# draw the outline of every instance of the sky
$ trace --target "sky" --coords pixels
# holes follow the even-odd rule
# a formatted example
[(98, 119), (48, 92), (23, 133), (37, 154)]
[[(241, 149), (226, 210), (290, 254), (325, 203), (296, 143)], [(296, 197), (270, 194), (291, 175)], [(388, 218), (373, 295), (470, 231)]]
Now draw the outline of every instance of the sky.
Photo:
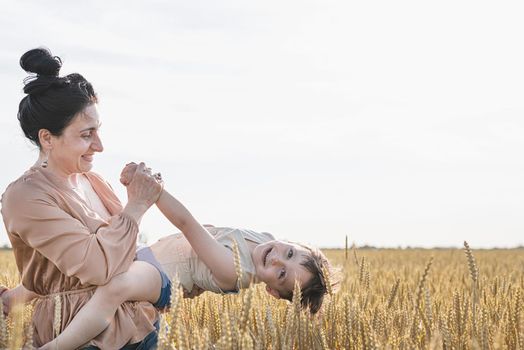
[[(35, 162), (39, 151), (23, 137), (16, 116), (26, 74), (18, 64), (19, 57), (30, 48), (45, 46), (64, 61), (61, 74), (79, 72), (92, 82), (99, 96), (104, 152), (96, 155), (94, 169), (111, 183), (122, 201), (126, 202), (126, 191), (118, 182), (120, 171), (127, 161), (142, 161), (163, 174), (167, 189), (185, 204), (200, 222), (220, 226), (235, 226), (273, 233), (277, 237), (324, 247), (343, 247), (346, 235), (354, 244), (387, 247), (461, 246), (465, 239), (474, 248), (524, 246), (524, 20), (524, 4), (519, 1), (333, 1), (329, 0), (249, 1), (104, 1), (74, 2), (62, 0), (36, 1), (0, 0), (0, 139), (0, 192)], [(151, 243), (162, 236), (178, 231), (153, 207), (140, 223), (143, 239)], [(0, 245), (9, 241), (1, 223)]]

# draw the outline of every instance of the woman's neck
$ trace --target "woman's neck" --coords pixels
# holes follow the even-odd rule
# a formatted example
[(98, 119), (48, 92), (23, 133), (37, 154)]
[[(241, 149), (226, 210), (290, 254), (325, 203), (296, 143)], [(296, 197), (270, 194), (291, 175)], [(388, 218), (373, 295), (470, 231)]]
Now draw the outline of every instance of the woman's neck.
[(52, 163), (50, 165), (46, 155), (42, 152), (40, 152), (39, 157), (35, 163), (33, 167), (44, 167), (55, 176), (62, 180), (72, 188), (78, 188), (78, 180), (77, 173), (70, 174), (60, 170), (55, 167)]
[(36, 167), (42, 167), (45, 161), (46, 163), (47, 159), (47, 158), (43, 152), (40, 152), (39, 157), (33, 166)]

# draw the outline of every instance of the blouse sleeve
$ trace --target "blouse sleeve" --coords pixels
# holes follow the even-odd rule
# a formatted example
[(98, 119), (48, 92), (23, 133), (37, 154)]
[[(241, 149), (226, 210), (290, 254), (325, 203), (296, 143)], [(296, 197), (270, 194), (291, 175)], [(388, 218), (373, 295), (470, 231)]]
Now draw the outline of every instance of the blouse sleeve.
[(136, 222), (130, 217), (122, 213), (111, 217), (107, 225), (100, 226), (96, 232), (92, 232), (80, 221), (59, 207), (54, 199), (36, 186), (25, 182), (24, 186), (17, 186), (4, 194), (2, 201), (2, 212), (6, 228), (11, 234), (16, 235), (29, 246), (33, 248), (56, 265), (59, 270), (66, 275), (77, 277), (84, 284), (101, 285), (105, 284), (114, 276), (127, 270), (134, 259), (138, 229)]

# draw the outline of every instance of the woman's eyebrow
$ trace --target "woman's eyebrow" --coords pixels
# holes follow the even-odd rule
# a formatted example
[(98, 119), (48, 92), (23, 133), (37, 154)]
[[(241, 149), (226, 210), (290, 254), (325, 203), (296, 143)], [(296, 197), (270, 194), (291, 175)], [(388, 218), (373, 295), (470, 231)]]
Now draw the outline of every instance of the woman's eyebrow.
[(95, 127), (91, 127), (80, 130), (80, 132), (91, 131), (91, 130), (95, 130), (99, 129), (102, 125), (102, 123), (100, 123)]

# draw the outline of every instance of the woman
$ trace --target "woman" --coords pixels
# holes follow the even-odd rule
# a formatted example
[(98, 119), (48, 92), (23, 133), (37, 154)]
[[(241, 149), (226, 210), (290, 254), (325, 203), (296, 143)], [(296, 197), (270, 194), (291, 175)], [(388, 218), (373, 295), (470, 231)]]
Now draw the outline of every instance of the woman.
[[(27, 95), (20, 101), (18, 119), (26, 137), (40, 148), (38, 161), (18, 179), (9, 185), (2, 197), (2, 214), (21, 277), (21, 284), (29, 291), (38, 295), (33, 314), (34, 345), (40, 346), (53, 339), (53, 317), (57, 296), (61, 302), (61, 329), (63, 330), (93, 294), (97, 286), (106, 284), (112, 277), (128, 270), (135, 256), (138, 226), (143, 215), (158, 198), (163, 187), (147, 167), (141, 163), (133, 180), (127, 187), (128, 203), (123, 207), (109, 185), (97, 174), (90, 172), (95, 153), (104, 151), (98, 132), (100, 125), (96, 104), (97, 98), (92, 85), (78, 73), (60, 77), (61, 60), (46, 49), (39, 48), (27, 52), (21, 57), (20, 64), (25, 71), (37, 75), (26, 80), (24, 91)], [(85, 346), (107, 349), (145, 349), (155, 345), (158, 313), (149, 302), (126, 302), (119, 307), (109, 327)]]

